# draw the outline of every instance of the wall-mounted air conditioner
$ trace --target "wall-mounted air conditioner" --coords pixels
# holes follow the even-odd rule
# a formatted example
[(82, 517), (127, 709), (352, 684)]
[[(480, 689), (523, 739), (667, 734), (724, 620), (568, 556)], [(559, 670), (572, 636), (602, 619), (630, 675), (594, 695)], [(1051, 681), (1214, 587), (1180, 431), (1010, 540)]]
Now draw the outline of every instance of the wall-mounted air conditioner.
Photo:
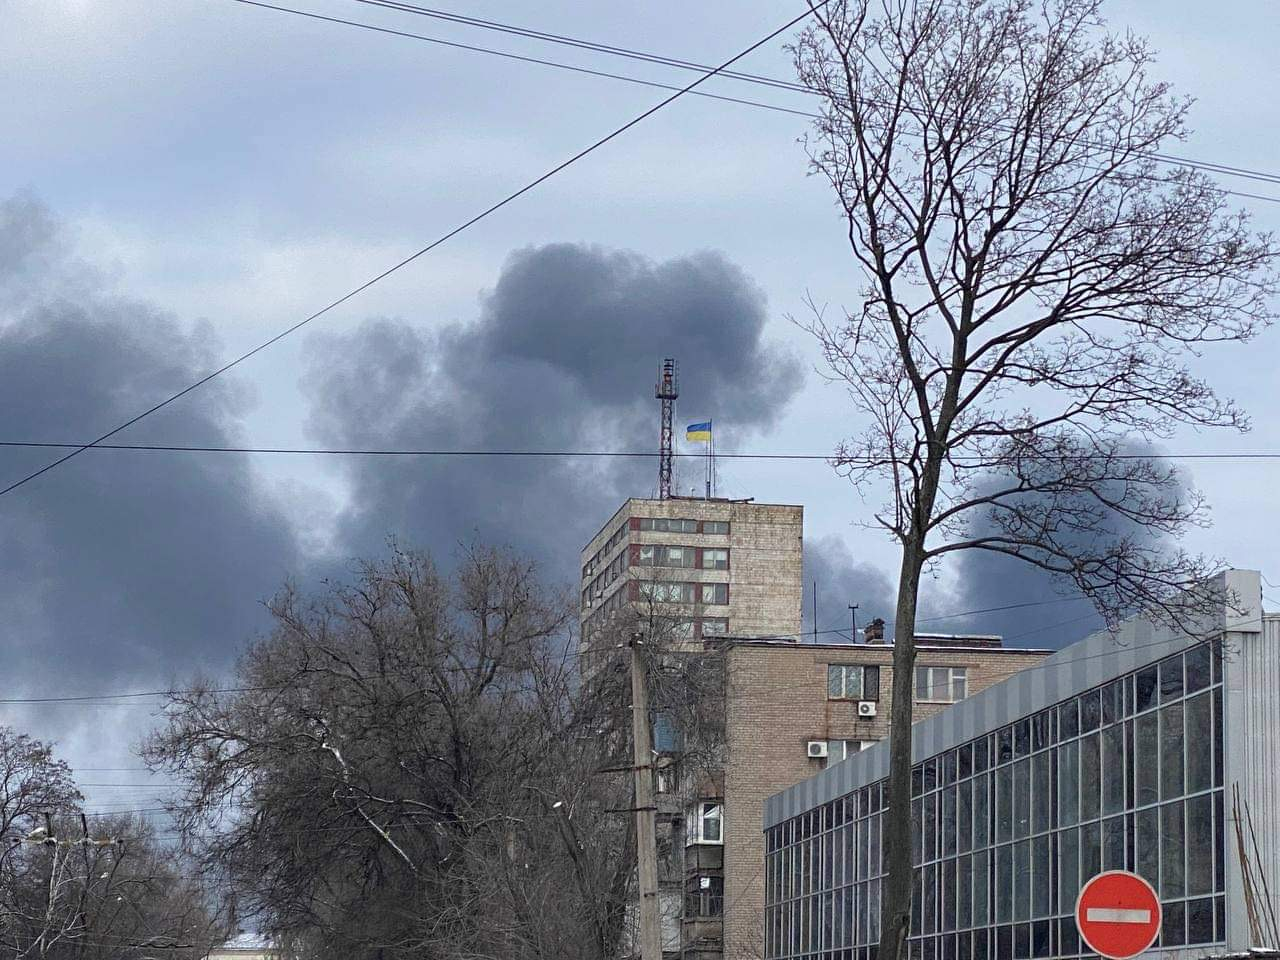
[(807, 742), (807, 755), (809, 758), (824, 759), (828, 757), (828, 745), (826, 741), (820, 740), (813, 740)]
[(860, 718), (874, 718), (877, 714), (877, 704), (873, 701), (860, 701), (857, 705), (857, 716)]

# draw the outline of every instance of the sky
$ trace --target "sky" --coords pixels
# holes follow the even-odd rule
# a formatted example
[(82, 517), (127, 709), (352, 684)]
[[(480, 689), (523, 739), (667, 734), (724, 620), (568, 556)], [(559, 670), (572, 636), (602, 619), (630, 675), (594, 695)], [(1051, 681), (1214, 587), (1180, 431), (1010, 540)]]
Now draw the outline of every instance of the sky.
[[(0, 154), (0, 439), (71, 442), (95, 436), (342, 295), (660, 100), (663, 91), (309, 19), (228, 0), (6, 0), (0, 7), (0, 128), (10, 133)], [(664, 355), (681, 359), (680, 421), (715, 419), (720, 449), (827, 454), (855, 425), (842, 392), (821, 377), (815, 344), (795, 324), (809, 299), (838, 308), (853, 304), (858, 281), (827, 186), (806, 170), (803, 116), (687, 96), (463, 234), (120, 436), (121, 441), (259, 446), (649, 448), (656, 442), (653, 372)], [(261, 604), (289, 577), (308, 590), (394, 538), (447, 559), (471, 538), (502, 542), (537, 557), (549, 582), (573, 582), (577, 551), (625, 496), (654, 492), (650, 463), (589, 461), (396, 461), (92, 451), (0, 500), (0, 649), (9, 696), (40, 697), (151, 690), (200, 672), (224, 677), (245, 643), (268, 626)], [(1280, 106), (1264, 82), (1274, 74), (1275, 16), (1266, 0), (1115, 0), (1104, 8), (1113, 26), (1148, 36), (1161, 52), (1158, 73), (1196, 100), (1183, 156), (1276, 172)], [(894, 546), (867, 525), (873, 507), (820, 461), (721, 462), (720, 493), (805, 505), (807, 581), (819, 581), (819, 625), (842, 628), (855, 602), (862, 620), (891, 613)], [(537, 6), (478, 0), (465, 13), (699, 62), (719, 62), (780, 26), (801, 8), (752, 0), (624, 5), (550, 0)], [(1094, 626), (1087, 609), (1028, 572), (969, 560), (939, 570), (925, 588), (931, 628), (1004, 633), (1012, 644), (1061, 646)], [(1265, 461), (1190, 461), (1186, 476), (1213, 504), (1215, 525), (1190, 534), (1188, 545), (1280, 579), (1273, 487)], [(154, 700), (125, 703), (9, 707), (0, 718), (57, 741), (80, 770), (129, 779), (130, 747), (153, 718)], [(1166, 445), (1177, 452), (1280, 451), (1273, 385), (1280, 329), (1247, 346), (1211, 350), (1195, 367), (1254, 414), (1250, 436), (1185, 433)], [(296, 0), (296, 9), (674, 84), (692, 75), (377, 8), (351, 0)], [(718, 79), (705, 89), (804, 111), (801, 95)], [(789, 79), (789, 58), (775, 41), (741, 63), (750, 71)], [(0, 481), (9, 482), (52, 456), (48, 451), (0, 451)], [(1280, 227), (1280, 203), (1241, 199), (1261, 230)], [(1046, 601), (1040, 606), (967, 619), (946, 615), (1010, 603)], [(150, 794), (85, 789), (101, 810)], [(1280, 197), (1280, 187), (1223, 179), (1228, 188)]]

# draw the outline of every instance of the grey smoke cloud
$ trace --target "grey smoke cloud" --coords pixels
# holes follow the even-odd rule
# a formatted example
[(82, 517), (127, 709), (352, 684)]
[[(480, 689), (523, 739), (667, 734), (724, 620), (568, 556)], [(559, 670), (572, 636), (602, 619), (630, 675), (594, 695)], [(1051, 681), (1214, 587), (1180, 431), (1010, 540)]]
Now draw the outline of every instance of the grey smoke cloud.
[[(371, 319), (351, 335), (313, 337), (303, 386), (312, 404), (310, 431), (323, 444), (502, 450), (656, 449), (658, 407), (652, 395), (657, 365), (664, 355), (679, 358), (682, 378), (677, 424), (714, 417), (720, 442), (734, 443), (772, 424), (801, 385), (799, 362), (764, 339), (767, 308), (762, 294), (741, 271), (718, 254), (701, 253), (655, 264), (635, 253), (563, 242), (522, 250), (510, 256), (492, 290), (483, 297), (477, 322), (435, 332), (404, 319)], [(339, 538), (351, 555), (374, 551), (389, 533), (445, 556), (472, 538), (510, 545), (542, 560), (549, 579), (572, 581), (578, 551), (626, 496), (654, 494), (657, 467), (653, 461), (549, 458), (441, 458), (344, 463), (353, 492)], [(681, 488), (700, 480), (702, 467), (693, 461), (676, 464)]]
[[(0, 506), (0, 607), (6, 611), (0, 646), (8, 694), (73, 694), (154, 685), (199, 669), (225, 670), (244, 641), (266, 623), (258, 601), (272, 593), (299, 560), (287, 519), (256, 486), (246, 458), (236, 455), (209, 457), (90, 451), (6, 496)], [(7, 439), (70, 441), (97, 435), (193, 380), (213, 365), (215, 344), (208, 330), (192, 335), (154, 306), (112, 294), (95, 272), (70, 258), (61, 227), (44, 206), (28, 197), (0, 201), (0, 435)], [(228, 378), (121, 435), (127, 440), (232, 443), (248, 400)], [(6, 448), (0, 451), (0, 481), (10, 482), (57, 456), (55, 451)], [(40, 723), (84, 722), (89, 713), (40, 714)]]
[(805, 539), (804, 548), (804, 595), (802, 604), (804, 627), (803, 642), (812, 639), (815, 582), (817, 587), (817, 643), (847, 643), (851, 623), (850, 604), (857, 604), (858, 642), (862, 640), (862, 629), (875, 618), (882, 618), (889, 624), (886, 635), (891, 635), (897, 588), (882, 569), (856, 557), (852, 547), (859, 539), (829, 536)]

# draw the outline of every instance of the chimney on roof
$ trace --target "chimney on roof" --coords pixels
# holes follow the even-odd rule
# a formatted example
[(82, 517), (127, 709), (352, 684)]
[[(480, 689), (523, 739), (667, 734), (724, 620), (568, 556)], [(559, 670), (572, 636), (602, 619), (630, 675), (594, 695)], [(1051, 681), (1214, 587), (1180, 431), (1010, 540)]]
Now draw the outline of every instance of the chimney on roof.
[(866, 643), (884, 643), (884, 620), (881, 618), (875, 618), (864, 629), (864, 639)]

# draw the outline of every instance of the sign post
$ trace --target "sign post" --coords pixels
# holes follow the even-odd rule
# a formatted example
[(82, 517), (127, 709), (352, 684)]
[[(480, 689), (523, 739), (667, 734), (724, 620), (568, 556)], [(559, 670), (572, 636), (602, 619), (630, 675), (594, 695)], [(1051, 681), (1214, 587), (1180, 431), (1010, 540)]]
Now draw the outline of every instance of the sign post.
[(1160, 932), (1162, 913), (1158, 896), (1149, 883), (1138, 875), (1124, 871), (1109, 871), (1095, 876), (1086, 883), (1079, 896), (1076, 907), (1076, 920), (1081, 936), (1090, 949), (1109, 960), (1128, 960), (1144, 952), (1154, 944)]

